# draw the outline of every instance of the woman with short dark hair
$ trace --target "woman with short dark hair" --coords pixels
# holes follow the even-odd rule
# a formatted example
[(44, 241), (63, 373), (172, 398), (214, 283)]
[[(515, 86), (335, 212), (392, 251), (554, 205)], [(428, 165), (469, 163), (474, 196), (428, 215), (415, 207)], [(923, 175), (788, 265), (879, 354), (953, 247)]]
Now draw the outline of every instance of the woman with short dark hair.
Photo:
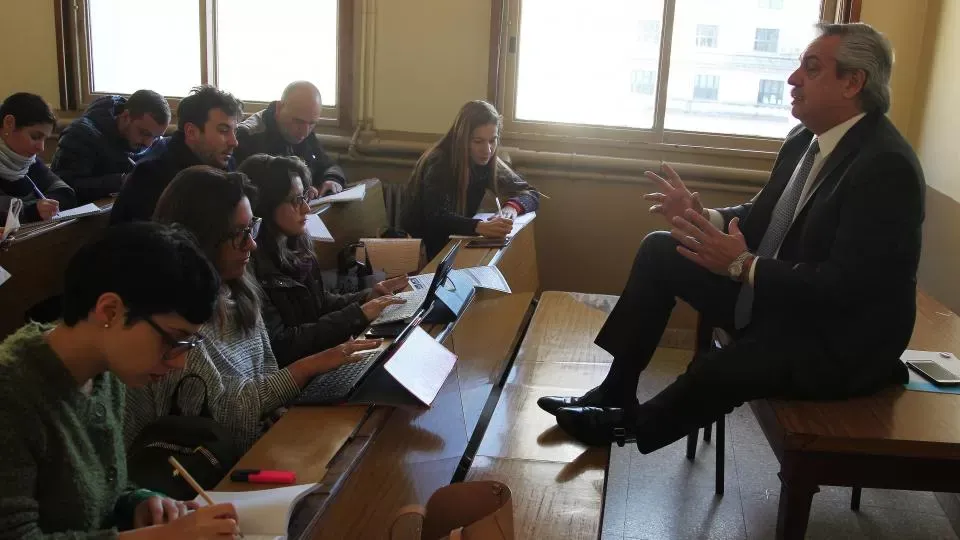
[(0, 104), (0, 217), (4, 218), (10, 207), (11, 198), (23, 200), (23, 208), (19, 221), (26, 223), (52, 219), (59, 210), (71, 208), (77, 204), (74, 191), (48, 168), (37, 156), (44, 150), (46, 139), (51, 136), (57, 120), (48, 104), (38, 95), (22, 92), (11, 95)]

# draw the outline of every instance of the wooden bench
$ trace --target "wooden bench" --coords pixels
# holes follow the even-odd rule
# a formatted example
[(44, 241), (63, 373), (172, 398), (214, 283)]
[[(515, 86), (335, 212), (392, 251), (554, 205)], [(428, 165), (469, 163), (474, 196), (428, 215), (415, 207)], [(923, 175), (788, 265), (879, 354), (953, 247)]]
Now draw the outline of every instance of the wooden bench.
[[(750, 404), (780, 464), (781, 493), (779, 501), (777, 539), (799, 539), (804, 537), (813, 496), (821, 485), (949, 492), (960, 492), (960, 395), (912, 391), (896, 385), (870, 397), (834, 402), (814, 402), (759, 400)], [(917, 297), (918, 313), (910, 348), (924, 350), (960, 352), (960, 321), (956, 315), (922, 291)]]

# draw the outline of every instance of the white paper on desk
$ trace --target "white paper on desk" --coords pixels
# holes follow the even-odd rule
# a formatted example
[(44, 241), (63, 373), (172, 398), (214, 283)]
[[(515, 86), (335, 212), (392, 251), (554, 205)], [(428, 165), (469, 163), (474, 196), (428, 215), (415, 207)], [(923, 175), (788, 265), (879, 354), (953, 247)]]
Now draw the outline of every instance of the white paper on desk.
[(83, 217), (91, 215), (96, 215), (102, 213), (102, 209), (94, 203), (88, 203), (82, 206), (66, 210), (59, 211), (53, 218), (54, 221)]
[(306, 224), (307, 234), (314, 240), (324, 242), (334, 242), (334, 239), (326, 226), (317, 214), (308, 213), (306, 217), (307, 221)]
[[(207, 492), (215, 504), (233, 502), (239, 519), (239, 526), (247, 540), (259, 540), (285, 538), (293, 509), (300, 500), (316, 488), (317, 483), (245, 492)], [(198, 496), (195, 501), (204, 506), (204, 501)]]
[(20, 227), (19, 216), (23, 205), (22, 200), (13, 197), (10, 202), (6, 217), (5, 224), (0, 233), (0, 243), (7, 239), (6, 238), (12, 234)]
[(13, 276), (5, 269), (1, 266), (0, 267), (0, 286), (1, 286), (8, 280)]
[[(933, 361), (955, 374), (960, 374), (960, 361), (955, 354), (947, 352), (943, 353), (936, 351), (905, 350), (900, 357), (901, 361)], [(915, 382), (930, 383), (927, 379), (917, 373), (912, 369), (908, 368), (910, 382)], [(946, 353), (949, 357), (941, 355)]]
[(435, 273), (430, 273), (428, 274), (422, 274), (415, 276), (409, 277), (408, 280), (410, 287), (415, 290), (426, 289), (428, 288), (432, 281)]
[(452, 273), (458, 273), (466, 277), (471, 280), (475, 287), (490, 289), (510, 294), (512, 292), (505, 278), (497, 267), (493, 266), (479, 266), (477, 267), (453, 270)]
[[(521, 229), (534, 220), (536, 216), (536, 212), (530, 212), (519, 216), (513, 220), (513, 226), (508, 238), (516, 235)], [(495, 213), (478, 213), (472, 217), (473, 219), (488, 220), (495, 216)]]
[(417, 326), (384, 365), (384, 369), (398, 382), (425, 405), (430, 406), (455, 365), (457, 357), (421, 328)]
[(356, 201), (361, 201), (365, 198), (366, 190), (366, 184), (362, 183), (344, 190), (339, 193), (320, 197), (307, 202), (311, 207), (327, 203), (351, 202)]
[(361, 238), (367, 257), (374, 269), (383, 271), (387, 276), (395, 276), (404, 275), (417, 270), (419, 266), (421, 240), (408, 238)]

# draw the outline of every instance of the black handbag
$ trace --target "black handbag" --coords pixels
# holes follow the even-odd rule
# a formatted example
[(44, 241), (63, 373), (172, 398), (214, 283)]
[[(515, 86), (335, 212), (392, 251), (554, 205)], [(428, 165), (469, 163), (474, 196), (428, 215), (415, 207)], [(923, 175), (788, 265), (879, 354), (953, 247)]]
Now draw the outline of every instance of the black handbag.
[[(128, 452), (128, 473), (131, 480), (139, 487), (158, 492), (179, 500), (193, 500), (197, 494), (182, 478), (173, 475), (173, 469), (167, 459), (173, 455), (204, 489), (212, 489), (224, 478), (239, 458), (235, 453), (230, 432), (214, 420), (209, 408), (207, 389), (203, 379), (195, 374), (189, 374), (178, 383), (173, 393), (170, 413), (147, 425), (136, 438)], [(203, 401), (199, 416), (186, 416), (182, 414), (178, 402), (180, 388), (189, 379), (197, 379), (203, 387)]]

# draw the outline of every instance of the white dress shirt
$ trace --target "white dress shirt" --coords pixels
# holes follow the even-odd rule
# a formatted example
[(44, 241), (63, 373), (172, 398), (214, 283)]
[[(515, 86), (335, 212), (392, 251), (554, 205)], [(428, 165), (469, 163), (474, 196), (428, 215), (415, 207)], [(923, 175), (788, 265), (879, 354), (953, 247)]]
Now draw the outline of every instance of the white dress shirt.
[[(813, 165), (802, 190), (800, 198), (794, 213), (793, 220), (797, 217), (805, 205), (811, 198), (822, 182), (815, 182), (826, 160), (847, 132), (859, 121), (864, 117), (866, 113), (860, 113), (841, 123), (831, 128), (814, 139), (819, 141), (820, 152), (814, 159)], [(717, 210), (707, 209), (708, 216), (712, 224), (723, 231), (724, 221), (722, 215)], [(756, 266), (756, 259), (749, 269), (748, 279), (749, 285), (753, 285)], [(798, 172), (801, 159), (793, 173), (794, 177)]]

